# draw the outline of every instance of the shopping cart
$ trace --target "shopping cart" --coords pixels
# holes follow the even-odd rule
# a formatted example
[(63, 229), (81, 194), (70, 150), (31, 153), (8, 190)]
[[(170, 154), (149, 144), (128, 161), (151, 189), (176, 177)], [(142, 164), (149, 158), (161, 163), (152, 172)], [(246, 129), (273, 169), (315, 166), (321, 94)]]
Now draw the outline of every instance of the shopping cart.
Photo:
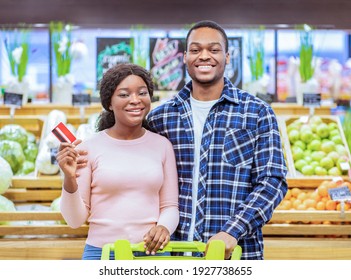
[[(132, 244), (127, 240), (118, 240), (114, 243), (105, 244), (102, 249), (101, 260), (110, 260), (110, 252), (114, 252), (114, 260), (151, 260), (155, 259), (160, 260), (223, 260), (225, 253), (225, 243), (221, 240), (214, 240), (210, 242), (205, 256), (201, 257), (184, 255), (184, 256), (159, 255), (135, 256), (132, 252), (145, 252), (144, 241), (136, 244)], [(189, 252), (205, 252), (206, 247), (206, 243), (194, 241), (195, 242), (171, 241), (164, 248), (156, 253), (164, 253), (168, 252), (172, 253)], [(232, 253), (231, 260), (240, 260), (242, 252), (242, 248), (237, 244)]]

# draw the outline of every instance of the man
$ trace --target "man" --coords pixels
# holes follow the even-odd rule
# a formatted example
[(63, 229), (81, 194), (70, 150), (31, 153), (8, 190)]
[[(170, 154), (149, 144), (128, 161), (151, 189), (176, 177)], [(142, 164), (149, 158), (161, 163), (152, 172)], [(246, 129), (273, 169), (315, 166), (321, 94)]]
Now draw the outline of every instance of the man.
[(173, 237), (176, 240), (196, 240), (206, 242), (215, 239), (223, 240), (226, 245), (226, 258), (229, 258), (232, 251), (237, 244), (241, 245), (243, 252), (242, 259), (263, 259), (263, 240), (261, 228), (271, 217), (274, 209), (284, 197), (287, 190), (286, 169), (276, 117), (270, 106), (246, 92), (235, 88), (228, 79), (224, 77), (225, 66), (229, 63), (228, 40), (225, 31), (217, 23), (210, 21), (202, 21), (195, 24), (187, 34), (184, 58), (188, 73), (192, 80), (171, 100), (153, 110), (148, 116), (148, 122), (150, 129), (166, 137), (172, 142), (176, 156), (179, 181), (179, 199), (180, 223)]

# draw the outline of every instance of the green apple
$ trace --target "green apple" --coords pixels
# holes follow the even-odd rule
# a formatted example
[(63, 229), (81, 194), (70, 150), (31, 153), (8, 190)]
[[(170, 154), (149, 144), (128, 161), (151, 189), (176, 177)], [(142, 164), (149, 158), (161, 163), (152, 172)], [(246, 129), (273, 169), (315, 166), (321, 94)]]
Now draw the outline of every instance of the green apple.
[(308, 164), (312, 166), (315, 168), (316, 167), (320, 167), (319, 162), (315, 161), (313, 161)]
[(330, 168), (328, 171), (328, 175), (335, 176), (341, 176), (342, 174), (340, 170), (338, 169), (340, 168), (334, 167)]
[(332, 141), (336, 144), (343, 144), (343, 143), (342, 139), (340, 135), (336, 135), (332, 137), (331, 140)]
[(294, 130), (291, 130), (288, 134), (288, 136), (290, 143), (293, 143), (299, 140), (300, 138), (300, 134), (298, 130), (292, 129)]
[(312, 151), (308, 149), (306, 150), (304, 150), (304, 157), (309, 156), (311, 156)]
[(338, 124), (334, 122), (332, 122), (328, 124), (328, 128), (330, 132), (331, 131), (337, 129), (338, 129)]
[(314, 170), (315, 174), (321, 176), (323, 176), (328, 175), (328, 171), (324, 168), (320, 166), (316, 166)]
[(336, 151), (332, 151), (328, 153), (327, 156), (333, 159), (334, 163), (335, 164), (336, 164), (340, 156), (339, 155)]
[(313, 160), (311, 156), (305, 156), (303, 159), (309, 164), (313, 161)]
[(316, 139), (312, 140), (308, 145), (307, 148), (312, 151), (317, 151), (321, 150), (321, 141)]
[(321, 147), (320, 147), (322, 151), (328, 154), (329, 152), (334, 151), (335, 151), (336, 148), (336, 144), (332, 141), (329, 140), (327, 141), (322, 142)]
[(334, 163), (333, 159), (330, 159), (332, 158), (325, 156), (327, 157), (322, 158), (320, 161), (320, 166), (328, 170), (332, 168), (333, 166), (334, 168)]
[(314, 175), (314, 167), (313, 167), (310, 165), (306, 165), (302, 167), (301, 172), (302, 174), (307, 176)]
[(290, 124), (287, 126), (287, 132), (290, 132), (292, 130), (296, 130), (298, 131), (300, 129), (301, 125), (300, 123), (294, 122)]
[(317, 135), (318, 135), (322, 138), (327, 138), (329, 135), (329, 129), (327, 124), (323, 123), (322, 123), (317, 126), (316, 131)]
[(316, 115), (315, 115), (311, 117), (309, 121), (311, 124), (315, 124), (317, 125), (322, 123), (323, 121), (321, 117)]
[(313, 139), (313, 132), (308, 128), (309, 129), (305, 128), (306, 129), (301, 129), (300, 134), (300, 140), (301, 140), (307, 144), (311, 142)]
[(320, 162), (322, 158), (326, 157), (326, 153), (322, 151), (315, 151), (311, 153), (311, 156), (314, 162), (315, 161)]
[(331, 130), (329, 133), (329, 139), (331, 140), (332, 137), (337, 135), (340, 136), (340, 133), (338, 129), (333, 129), (335, 130)]
[(301, 172), (302, 168), (308, 164), (304, 159), (300, 159), (294, 162), (294, 164), (295, 168), (299, 171)]
[(292, 149), (292, 154), (294, 161), (299, 160), (297, 159), (302, 159), (304, 157), (303, 150), (299, 147), (293, 146)]
[(293, 145), (294, 146), (300, 147), (301, 149), (305, 150), (306, 148), (306, 143), (300, 140), (298, 140), (294, 142)]

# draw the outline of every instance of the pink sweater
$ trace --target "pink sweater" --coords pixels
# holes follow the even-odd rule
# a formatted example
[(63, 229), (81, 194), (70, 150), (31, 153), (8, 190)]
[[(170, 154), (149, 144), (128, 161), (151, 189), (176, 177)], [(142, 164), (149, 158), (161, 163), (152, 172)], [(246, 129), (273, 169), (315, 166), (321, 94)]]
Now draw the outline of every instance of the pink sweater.
[(144, 236), (152, 226), (159, 224), (165, 226), (172, 235), (179, 221), (178, 200), (178, 180), (174, 153), (173, 148), (168, 139), (152, 132), (148, 131), (140, 138), (133, 140), (120, 140), (110, 137), (105, 131), (101, 131), (78, 146), (78, 149), (87, 150), (88, 166), (78, 171), (80, 175), (77, 179), (78, 191), (71, 194), (62, 189), (61, 210), (62, 214), (69, 226), (76, 228), (89, 221), (89, 230), (86, 243), (93, 246), (101, 247), (106, 243), (112, 243), (118, 239), (127, 239), (132, 243), (142, 242)]

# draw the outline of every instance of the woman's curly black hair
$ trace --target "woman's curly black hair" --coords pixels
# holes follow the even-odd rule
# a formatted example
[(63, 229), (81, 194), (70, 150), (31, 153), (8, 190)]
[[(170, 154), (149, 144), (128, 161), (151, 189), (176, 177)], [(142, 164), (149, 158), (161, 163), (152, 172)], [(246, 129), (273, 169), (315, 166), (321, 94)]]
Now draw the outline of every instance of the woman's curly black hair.
[(98, 119), (97, 128), (98, 132), (111, 127), (115, 124), (115, 119), (113, 111), (109, 109), (111, 104), (111, 99), (117, 87), (124, 79), (130, 75), (134, 75), (138, 76), (143, 79), (146, 85), (151, 99), (152, 97), (154, 88), (151, 75), (147, 70), (140, 66), (135, 64), (127, 63), (125, 64), (119, 64), (112, 67), (104, 74), (102, 79), (100, 83), (100, 97), (102, 106), (104, 109)]

